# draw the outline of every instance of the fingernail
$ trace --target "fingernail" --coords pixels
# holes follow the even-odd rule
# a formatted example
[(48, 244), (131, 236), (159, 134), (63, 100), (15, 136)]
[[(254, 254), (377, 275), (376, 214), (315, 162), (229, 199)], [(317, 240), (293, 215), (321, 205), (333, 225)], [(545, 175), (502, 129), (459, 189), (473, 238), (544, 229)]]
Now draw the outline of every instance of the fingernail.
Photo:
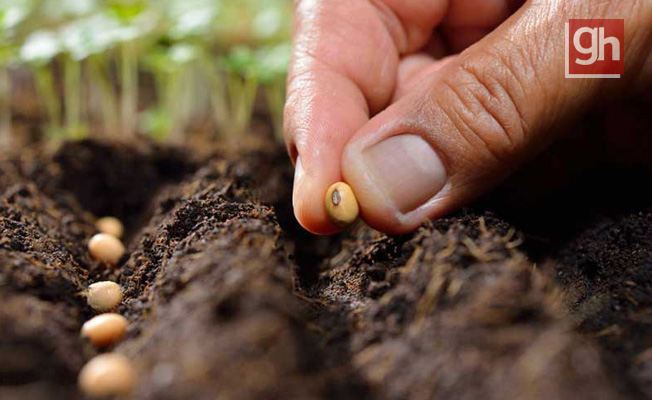
[(404, 214), (416, 209), (432, 198), (444, 188), (447, 178), (445, 168), (441, 160), (432, 147), (418, 135), (405, 134), (391, 137), (364, 150), (362, 156), (368, 173), (376, 186), (380, 189), (394, 205), (397, 210)]
[(300, 186), (304, 176), (304, 172), (301, 161), (301, 157), (297, 157), (295, 165), (295, 171), (294, 176), (293, 189), (292, 202), (293, 208), (296, 208), (296, 202), (298, 190), (299, 186)]

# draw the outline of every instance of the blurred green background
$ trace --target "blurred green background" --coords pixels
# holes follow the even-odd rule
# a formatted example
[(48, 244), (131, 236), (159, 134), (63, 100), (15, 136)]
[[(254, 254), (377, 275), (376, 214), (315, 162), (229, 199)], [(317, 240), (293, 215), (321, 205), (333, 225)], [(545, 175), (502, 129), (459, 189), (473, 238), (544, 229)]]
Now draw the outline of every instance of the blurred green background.
[(232, 141), (250, 133), (253, 115), (259, 114), (266, 118), (271, 131), (281, 136), (286, 69), (289, 60), (292, 0), (0, 0), (0, 140), (8, 143), (23, 136), (15, 121), (28, 121), (33, 132), (37, 126), (43, 137), (52, 140), (90, 137), (117, 137), (128, 138), (140, 133), (162, 140), (182, 141), (195, 132)]

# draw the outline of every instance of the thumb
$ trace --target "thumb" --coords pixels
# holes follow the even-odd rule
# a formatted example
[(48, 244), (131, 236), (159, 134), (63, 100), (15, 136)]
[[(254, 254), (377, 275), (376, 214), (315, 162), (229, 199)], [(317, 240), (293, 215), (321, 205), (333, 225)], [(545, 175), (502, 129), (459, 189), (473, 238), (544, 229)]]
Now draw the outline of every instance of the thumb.
[[(363, 219), (373, 227), (389, 233), (403, 233), (414, 229), (424, 220), (436, 217), (461, 206), (500, 183), (524, 161), (545, 148), (554, 138), (561, 125), (567, 124), (599, 97), (616, 95), (635, 85), (649, 82), (652, 62), (649, 44), (652, 38), (652, 2), (627, 1), (587, 2), (575, 1), (529, 2), (500, 27), (441, 68), (425, 76), (395, 103), (363, 126), (347, 143), (342, 156), (342, 175), (355, 191)], [(625, 72), (621, 79), (565, 79), (565, 23), (572, 19), (625, 19)]]

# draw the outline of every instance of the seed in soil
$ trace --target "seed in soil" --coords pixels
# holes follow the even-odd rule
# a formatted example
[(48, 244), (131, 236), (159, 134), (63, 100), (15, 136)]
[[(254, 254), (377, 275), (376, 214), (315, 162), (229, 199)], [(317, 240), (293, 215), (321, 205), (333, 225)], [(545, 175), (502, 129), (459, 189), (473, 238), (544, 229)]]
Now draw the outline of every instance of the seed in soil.
[(102, 312), (111, 310), (115, 308), (121, 303), (123, 295), (122, 293), (122, 289), (117, 283), (109, 281), (102, 281), (89, 285), (87, 293), (87, 303), (96, 311)]
[(128, 320), (121, 315), (114, 313), (106, 313), (94, 317), (82, 325), (81, 336), (88, 339), (94, 345), (98, 347), (105, 347), (116, 343), (121, 340), (124, 335), (128, 325)]
[(88, 247), (91, 254), (97, 260), (108, 263), (113, 265), (117, 264), (124, 254), (125, 252), (125, 248), (121, 241), (114, 236), (105, 233), (101, 233), (93, 236), (89, 242)]
[(355, 196), (350, 186), (343, 182), (337, 182), (329, 187), (325, 197), (325, 206), (330, 220), (336, 225), (340, 227), (345, 227), (350, 225), (357, 220), (359, 213), (359, 207)]
[(134, 378), (135, 372), (129, 359), (120, 354), (114, 353), (109, 353), (96, 356), (85, 365), (80, 372), (78, 382), (79, 387), (83, 393), (90, 397), (100, 397), (126, 395), (131, 392), (134, 385)]
[(121, 238), (124, 233), (124, 227), (122, 223), (119, 219), (110, 216), (106, 216), (101, 218), (96, 221), (96, 228), (99, 232), (111, 235), (117, 238)]

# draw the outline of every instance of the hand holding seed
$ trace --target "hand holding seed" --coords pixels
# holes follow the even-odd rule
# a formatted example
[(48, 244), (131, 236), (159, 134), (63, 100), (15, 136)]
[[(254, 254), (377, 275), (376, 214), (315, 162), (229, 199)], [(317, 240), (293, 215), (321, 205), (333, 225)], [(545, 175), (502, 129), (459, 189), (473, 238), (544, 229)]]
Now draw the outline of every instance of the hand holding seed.
[[(632, 97), (645, 117), (652, 85), (652, 1), (623, 0), (594, 1), (576, 0), (546, 2), (501, 0), (330, 0), (296, 2), (296, 26), (292, 61), (288, 82), (285, 125), (287, 146), (296, 165), (293, 198), (295, 216), (307, 230), (325, 235), (341, 230), (332, 199), (322, 203), (331, 183), (345, 180), (356, 194), (362, 216), (370, 226), (389, 233), (405, 233), (413, 230), (425, 220), (441, 216), (469, 202), (493, 188), (566, 132), (574, 131), (577, 118), (600, 102), (616, 101), (631, 114)], [(622, 79), (565, 79), (565, 24), (570, 19), (623, 18), (626, 34), (623, 42), (625, 69)], [(648, 143), (649, 125), (642, 124), (640, 144)], [(590, 146), (579, 146), (571, 155), (589, 151)], [(594, 135), (587, 140), (603, 143)], [(618, 114), (611, 114), (611, 121), (618, 121)]]

